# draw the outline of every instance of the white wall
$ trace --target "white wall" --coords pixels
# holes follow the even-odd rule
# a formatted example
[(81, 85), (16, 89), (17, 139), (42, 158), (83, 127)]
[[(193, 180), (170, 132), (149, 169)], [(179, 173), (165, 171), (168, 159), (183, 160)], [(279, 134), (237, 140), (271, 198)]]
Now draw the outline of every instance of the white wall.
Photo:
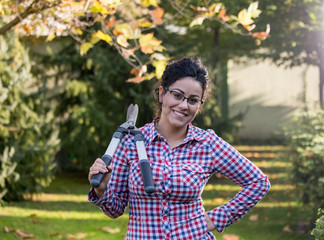
[(228, 66), (229, 70), (228, 72), (230, 116), (249, 109), (243, 120), (243, 125), (238, 134), (240, 137), (250, 139), (269, 139), (278, 130), (280, 130), (281, 124), (287, 122), (293, 114), (301, 110), (304, 106), (301, 97), (304, 91), (304, 86), (306, 83), (306, 96), (307, 106), (312, 109), (317, 106), (319, 95), (318, 91), (319, 77), (318, 69), (313, 66), (304, 66), (287, 69), (276, 66), (269, 61), (258, 62), (255, 60), (250, 60), (245, 63), (237, 63), (230, 61)]

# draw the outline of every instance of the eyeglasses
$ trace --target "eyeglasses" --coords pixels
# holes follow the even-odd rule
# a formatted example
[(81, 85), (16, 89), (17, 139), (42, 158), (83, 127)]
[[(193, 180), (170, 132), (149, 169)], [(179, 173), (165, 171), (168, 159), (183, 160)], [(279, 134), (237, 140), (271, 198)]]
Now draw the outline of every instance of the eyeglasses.
[(167, 88), (164, 89), (169, 92), (170, 92), (170, 93), (174, 100), (175, 100), (180, 102), (181, 101), (187, 100), (187, 103), (192, 106), (196, 106), (200, 103), (201, 104), (203, 104), (203, 100), (200, 99), (196, 97), (185, 97), (182, 93), (175, 90), (171, 90)]

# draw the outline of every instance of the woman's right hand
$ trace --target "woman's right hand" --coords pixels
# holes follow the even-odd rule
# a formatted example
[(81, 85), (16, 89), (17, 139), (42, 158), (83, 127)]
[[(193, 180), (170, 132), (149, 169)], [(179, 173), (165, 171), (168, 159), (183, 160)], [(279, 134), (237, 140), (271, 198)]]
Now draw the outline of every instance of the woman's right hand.
[(95, 191), (99, 199), (104, 192), (106, 188), (108, 182), (111, 176), (112, 172), (112, 167), (110, 166), (106, 167), (106, 166), (103, 160), (99, 158), (98, 157), (90, 168), (88, 177), (89, 183), (91, 180), (92, 176), (98, 174), (100, 171), (100, 173), (104, 173), (104, 176), (100, 185), (96, 188), (94, 188)]

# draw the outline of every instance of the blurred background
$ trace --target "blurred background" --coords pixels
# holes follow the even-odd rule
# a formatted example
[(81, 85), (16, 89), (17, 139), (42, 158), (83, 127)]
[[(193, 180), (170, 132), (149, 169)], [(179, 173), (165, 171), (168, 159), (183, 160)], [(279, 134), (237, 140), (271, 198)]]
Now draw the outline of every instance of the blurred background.
[[(94, 160), (102, 155), (118, 126), (125, 121), (127, 108), (132, 103), (139, 104), (138, 128), (155, 118), (153, 89), (168, 60), (185, 56), (199, 56), (207, 67), (212, 81), (212, 94), (204, 104), (203, 111), (195, 120), (194, 124), (204, 129), (210, 128), (258, 165), (269, 177), (273, 187), (264, 204), (247, 218), (217, 239), (323, 239), (323, 214), (319, 209), (324, 207), (324, 29), (324, 0), (285, 0), (252, 2), (247, 0), (230, 1), (156, 0), (129, 1), (115, 0), (88, 1), (60, 0), (5, 0), (0, 3), (0, 167), (1, 239), (27, 238), (46, 239), (56, 238), (65, 239), (81, 238), (90, 239), (123, 239), (127, 226), (127, 217), (114, 221), (98, 215), (98, 210), (86, 202), (88, 170)], [(233, 186), (220, 176), (214, 176), (206, 190), (206, 208), (212, 208), (224, 202), (230, 190), (225, 190), (220, 186)], [(89, 220), (95, 225), (100, 227), (88, 225)], [(261, 232), (253, 224), (263, 228)], [(83, 229), (76, 230), (82, 223)]]

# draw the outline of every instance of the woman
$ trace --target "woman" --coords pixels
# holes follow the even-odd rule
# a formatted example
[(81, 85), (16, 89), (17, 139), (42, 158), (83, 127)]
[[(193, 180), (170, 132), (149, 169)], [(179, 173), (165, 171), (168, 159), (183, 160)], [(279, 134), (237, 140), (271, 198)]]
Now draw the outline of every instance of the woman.
[[(270, 188), (270, 184), (266, 176), (253, 164), (227, 143), (216, 135), (213, 130), (203, 130), (191, 124), (207, 96), (209, 81), (208, 72), (199, 59), (186, 57), (168, 64), (156, 91), (157, 107), (157, 116), (152, 122), (140, 128), (144, 136), (146, 149), (151, 166), (155, 189), (154, 194), (145, 194), (139, 166), (139, 162), (133, 136), (125, 136), (118, 147), (111, 165), (107, 169), (102, 159), (96, 159), (89, 172), (89, 181), (94, 174), (101, 172), (106, 174), (99, 188), (92, 188), (89, 193), (89, 200), (95, 204), (107, 215), (112, 218), (120, 217), (124, 212), (125, 208), (129, 203), (129, 221), (126, 239), (216, 239), (210, 231), (217, 230), (220, 234), (229, 225), (239, 220), (258, 202), (263, 198)], [(242, 187), (235, 197), (225, 204), (216, 208), (209, 212), (205, 212), (201, 195), (204, 187), (208, 180), (215, 173), (221, 173)]]

